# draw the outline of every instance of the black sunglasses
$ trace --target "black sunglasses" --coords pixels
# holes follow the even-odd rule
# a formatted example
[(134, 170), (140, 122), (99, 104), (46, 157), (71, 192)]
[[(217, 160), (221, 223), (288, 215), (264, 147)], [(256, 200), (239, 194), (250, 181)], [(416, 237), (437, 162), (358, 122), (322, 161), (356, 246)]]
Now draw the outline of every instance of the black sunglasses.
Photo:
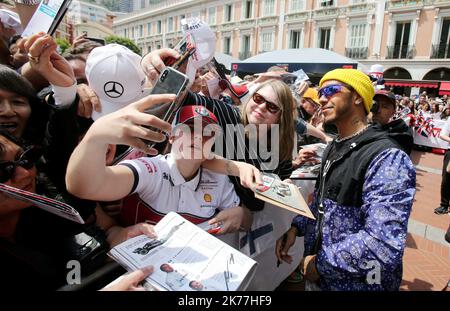
[(266, 100), (263, 96), (258, 93), (254, 93), (253, 97), (253, 101), (257, 104), (260, 105), (264, 103), (265, 103), (266, 107), (266, 108), (270, 113), (275, 114), (279, 112), (281, 110), (280, 107), (273, 103)]
[(28, 170), (32, 168), (36, 163), (42, 155), (43, 153), (41, 148), (37, 146), (32, 146), (26, 150), (20, 155), (18, 160), (14, 161), (0, 161), (0, 183), (4, 183), (11, 179), (17, 166), (23, 167), (23, 168)]

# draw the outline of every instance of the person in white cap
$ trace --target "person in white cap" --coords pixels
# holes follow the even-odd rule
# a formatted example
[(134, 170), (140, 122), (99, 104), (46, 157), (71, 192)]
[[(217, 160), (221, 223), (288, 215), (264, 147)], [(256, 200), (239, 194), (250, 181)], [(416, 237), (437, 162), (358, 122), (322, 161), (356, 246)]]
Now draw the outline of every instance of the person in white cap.
[(105, 46), (94, 48), (87, 58), (85, 71), (89, 86), (97, 95), (101, 103), (101, 112), (93, 111), (91, 119), (96, 120), (100, 117), (120, 109), (131, 103), (144, 97), (144, 89), (146, 81), (146, 77), (140, 66), (141, 57), (124, 46), (117, 44), (110, 44)]

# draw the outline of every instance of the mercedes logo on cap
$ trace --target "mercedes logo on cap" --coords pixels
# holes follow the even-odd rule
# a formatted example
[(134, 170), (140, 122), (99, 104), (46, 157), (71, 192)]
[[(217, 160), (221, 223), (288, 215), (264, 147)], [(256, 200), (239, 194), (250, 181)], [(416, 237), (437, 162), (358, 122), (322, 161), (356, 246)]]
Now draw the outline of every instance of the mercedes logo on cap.
[(108, 81), (110, 82), (105, 83), (104, 87), (104, 91), (107, 96), (111, 98), (119, 98), (124, 92), (124, 88), (121, 83), (113, 81)]

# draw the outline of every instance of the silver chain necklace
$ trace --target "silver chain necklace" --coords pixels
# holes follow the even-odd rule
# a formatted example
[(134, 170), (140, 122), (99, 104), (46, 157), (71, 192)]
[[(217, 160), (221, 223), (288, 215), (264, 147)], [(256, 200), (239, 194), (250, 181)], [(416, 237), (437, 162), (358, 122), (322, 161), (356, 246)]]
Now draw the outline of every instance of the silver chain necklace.
[(367, 130), (369, 126), (370, 125), (366, 125), (366, 126), (357, 132), (349, 136), (343, 138), (339, 138), (339, 137), (334, 140), (338, 143), (348, 140), (357, 136), (361, 134)]

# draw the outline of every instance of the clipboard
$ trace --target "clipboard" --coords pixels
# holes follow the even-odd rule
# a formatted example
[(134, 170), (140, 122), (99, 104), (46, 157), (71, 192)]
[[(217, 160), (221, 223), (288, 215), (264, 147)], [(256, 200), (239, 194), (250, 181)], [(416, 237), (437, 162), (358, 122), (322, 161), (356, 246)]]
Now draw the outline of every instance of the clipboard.
[(23, 37), (28, 37), (32, 35), (40, 32), (44, 32), (53, 35), (64, 17), (70, 5), (72, 0), (42, 0), (39, 5), (22, 34)]

